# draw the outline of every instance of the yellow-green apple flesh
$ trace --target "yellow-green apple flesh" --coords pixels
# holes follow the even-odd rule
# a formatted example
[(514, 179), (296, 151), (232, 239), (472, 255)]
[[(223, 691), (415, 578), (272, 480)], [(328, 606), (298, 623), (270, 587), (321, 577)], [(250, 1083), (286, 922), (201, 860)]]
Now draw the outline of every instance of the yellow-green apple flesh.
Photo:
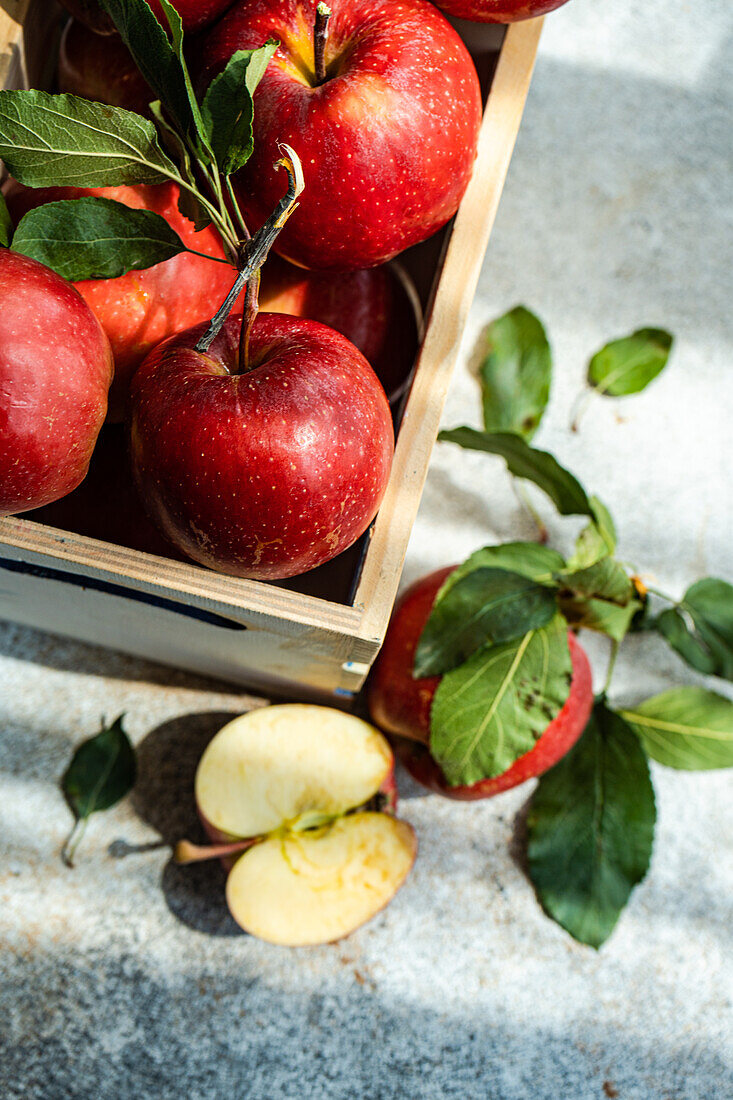
[(325, 52), (325, 81), (318, 83), (314, 50), (315, 0), (240, 0), (204, 37), (200, 62), (200, 86), (205, 88), (238, 49), (254, 49), (272, 37), (280, 43), (254, 95), (254, 154), (237, 180), (238, 192), (252, 229), (263, 223), (281, 196), (281, 185), (274, 167), (281, 141), (292, 145), (302, 162), (306, 186), (299, 205), (277, 241), (276, 251), (304, 267), (346, 271), (380, 264), (439, 230), (455, 214), (472, 172), (481, 117), (481, 98), (476, 70), (463, 42), (441, 13), (427, 0), (331, 0)]
[(133, 379), (130, 402), (132, 466), (140, 493), (151, 518), (176, 547), (201, 564), (231, 575), (263, 580), (296, 576), (330, 560), (355, 542), (374, 518), (387, 484), (393, 452), (393, 431), (389, 407), (383, 388), (361, 353), (336, 331), (313, 321), (277, 314), (259, 314), (250, 333), (248, 364), (240, 362), (240, 316), (230, 317), (206, 353), (194, 350), (207, 326), (196, 327), (167, 341), (148, 356)]
[(106, 416), (108, 393), (113, 373), (112, 351), (100, 324), (78, 291), (71, 284), (38, 262), (4, 248), (0, 250), (0, 502), (0, 516), (23, 512), (65, 496), (79, 485), (86, 475), (97, 437)]
[(451, 786), (429, 752), (431, 707), (441, 676), (414, 679), (412, 673), (417, 646), (439, 590), (455, 566), (433, 572), (409, 587), (396, 604), (385, 641), (372, 671), (368, 686), (368, 707), (373, 721), (382, 729), (395, 736), (395, 753), (414, 779), (433, 791), (457, 800), (474, 800), (492, 796), (542, 774), (557, 763), (577, 741), (587, 724), (593, 703), (592, 675), (588, 658), (572, 633), (568, 633), (572, 670), (572, 677), (567, 701), (531, 750), (520, 757), (503, 774), (464, 786)]

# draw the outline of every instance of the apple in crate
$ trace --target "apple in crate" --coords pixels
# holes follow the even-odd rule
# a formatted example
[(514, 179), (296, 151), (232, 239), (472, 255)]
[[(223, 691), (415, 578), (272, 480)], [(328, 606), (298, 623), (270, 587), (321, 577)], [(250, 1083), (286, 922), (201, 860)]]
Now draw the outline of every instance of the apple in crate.
[(436, 5), (450, 15), (472, 21), (491, 23), (510, 23), (544, 15), (562, 6), (568, 0), (435, 0)]
[(439, 590), (455, 566), (432, 572), (408, 588), (396, 604), (383, 646), (373, 668), (368, 687), (368, 707), (373, 721), (382, 729), (395, 736), (395, 752), (414, 779), (437, 793), (459, 800), (474, 800), (492, 796), (542, 774), (557, 763), (577, 741), (588, 722), (593, 702), (592, 675), (588, 658), (572, 633), (568, 634), (572, 671), (569, 693), (565, 704), (530, 751), (521, 756), (503, 773), (468, 786), (451, 786), (429, 752), (431, 705), (440, 680), (439, 676), (415, 679), (412, 673), (417, 646)]
[(254, 153), (238, 179), (238, 193), (253, 229), (262, 224), (280, 197), (280, 183), (274, 167), (281, 141), (293, 147), (303, 163), (306, 189), (276, 246), (279, 253), (306, 267), (341, 271), (378, 265), (436, 232), (455, 214), (469, 180), (476, 153), (481, 114), (480, 86), (470, 55), (457, 33), (431, 3), (421, 0), (330, 0), (329, 8), (312, 0), (239, 0), (204, 37), (199, 86), (205, 89), (237, 50), (257, 48), (271, 37), (280, 43), (254, 95)]
[[(211, 22), (228, 7), (232, 0), (171, 0), (172, 5), (181, 16), (185, 31), (197, 30)], [(111, 20), (102, 10), (99, 0), (61, 0), (62, 5), (73, 15), (99, 34), (114, 34), (114, 26)], [(168, 26), (159, 0), (147, 0), (151, 8), (163, 25)]]
[(112, 105), (146, 115), (149, 103), (156, 98), (138, 69), (129, 51), (118, 35), (110, 35), (102, 39), (79, 20), (72, 20), (65, 29), (60, 43), (57, 75), (58, 91)]
[(198, 326), (170, 339), (149, 355), (133, 379), (130, 403), (132, 467), (148, 514), (175, 546), (197, 562), (224, 573), (260, 580), (293, 577), (330, 560), (355, 542), (373, 520), (388, 482), (394, 444), (390, 410), (383, 388), (361, 353), (339, 333), (316, 322), (279, 314), (260, 314), (254, 322), (246, 355), (240, 351), (242, 317), (230, 316), (206, 352), (195, 351), (208, 326)]
[(113, 365), (109, 342), (96, 318), (74, 286), (42, 264), (0, 247), (0, 485), (0, 516), (31, 510), (67, 495), (80, 484), (87, 472), (95, 444), (105, 418)]
[(320, 944), (343, 938), (374, 916), (391, 900), (411, 870), (416, 854), (416, 838), (410, 825), (371, 807), (394, 794), (392, 753), (385, 738), (365, 721), (335, 709), (303, 704), (263, 707), (233, 720), (214, 737), (201, 758), (195, 780), (196, 803), (206, 830), (215, 842), (226, 842), (207, 851), (182, 841), (175, 853), (180, 863), (224, 852), (246, 849), (231, 866), (226, 889), (227, 904), (234, 918), (244, 930), (271, 943), (293, 946)]

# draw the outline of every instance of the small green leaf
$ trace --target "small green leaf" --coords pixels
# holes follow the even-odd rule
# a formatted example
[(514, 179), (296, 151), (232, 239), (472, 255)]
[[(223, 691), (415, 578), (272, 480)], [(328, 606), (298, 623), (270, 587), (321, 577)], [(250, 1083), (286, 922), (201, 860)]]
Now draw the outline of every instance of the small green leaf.
[(52, 202), (32, 210), (23, 217), (17, 228), (12, 249), (43, 263), (70, 281), (116, 278), (131, 270), (148, 268), (186, 250), (186, 246), (164, 218), (150, 211), (131, 208), (121, 203), (103, 198), (86, 197), (81, 199)]
[(4, 195), (0, 191), (0, 246), (5, 247), (9, 247), (13, 236), (13, 224)]
[(504, 458), (511, 473), (517, 477), (533, 481), (551, 498), (561, 515), (579, 514), (594, 517), (591, 505), (585, 491), (574, 476), (562, 467), (551, 454), (531, 447), (519, 436), (513, 433), (492, 433), (478, 431), (469, 427), (461, 427), (439, 433), (439, 441), (456, 443), (464, 448), (498, 455)]
[[(165, 117), (160, 99), (149, 104), (149, 110), (155, 121), (163, 145), (176, 164), (183, 178), (196, 188), (197, 182), (193, 170), (191, 157), (186, 144), (174, 128), (170, 125)], [(211, 224), (211, 218), (198, 197), (187, 188), (180, 186), (177, 206), (182, 215), (194, 224), (197, 233)]]
[(633, 618), (642, 607), (642, 603), (634, 599), (624, 606), (603, 599), (560, 595), (558, 601), (558, 606), (570, 626), (577, 630), (583, 628), (602, 633), (619, 643), (629, 631)]
[(554, 592), (519, 574), (482, 566), (459, 579), (442, 598), (437, 599), (417, 646), (414, 669), (415, 678), (441, 674), (453, 668), (486, 643), (496, 644), (511, 640), (549, 623), (557, 612)]
[(673, 343), (673, 336), (665, 330), (644, 327), (627, 337), (610, 342), (592, 357), (588, 369), (588, 384), (599, 393), (617, 397), (641, 392), (666, 366)]
[(250, 158), (253, 148), (253, 94), (278, 46), (277, 41), (271, 39), (261, 48), (254, 50), (239, 50), (233, 54), (224, 70), (212, 82), (205, 96), (202, 106), (203, 123), (217, 163), (224, 174), (230, 175), (242, 168)]
[(589, 567), (604, 558), (614, 554), (616, 547), (616, 532), (614, 523), (609, 511), (598, 497), (592, 495), (589, 499), (594, 519), (591, 523), (582, 530), (576, 542), (575, 554), (567, 563), (569, 568), (578, 569)]
[(10, 174), (29, 187), (60, 186), (98, 187), (140, 183), (149, 184), (161, 183), (176, 175), (175, 167), (161, 149), (152, 123), (133, 112), (85, 100), (68, 94), (54, 95), (39, 91), (12, 91), (0, 91), (0, 154)]
[(186, 96), (192, 124), (192, 131), (190, 135), (201, 160), (208, 164), (213, 158), (213, 153), (202, 117), (201, 110), (194, 92), (190, 75), (183, 50), (183, 25), (181, 16), (168, 0), (159, 0), (171, 31), (174, 52), (179, 64), (183, 79)]
[(486, 567), (513, 572), (537, 582), (553, 587), (557, 586), (554, 575), (564, 568), (564, 560), (558, 552), (541, 544), (532, 542), (512, 542), (484, 547), (476, 551), (450, 574), (437, 594), (436, 603), (462, 578), (477, 569)]
[(64, 850), (64, 858), (68, 865), (73, 866), (73, 855), (81, 833), (79, 825), (84, 822), (94, 813), (110, 808), (127, 795), (134, 785), (136, 777), (136, 761), (135, 752), (122, 726), (122, 716), (109, 727), (103, 727), (100, 733), (84, 742), (77, 749), (62, 779), (62, 790), (77, 820), (74, 830)]
[(479, 370), (482, 390), (484, 426), (487, 432), (516, 432), (528, 440), (536, 431), (548, 402), (552, 372), (552, 354), (545, 330), (540, 320), (524, 306), (518, 306), (491, 323), (488, 329), (488, 352)]
[(659, 615), (652, 625), (684, 659), (690, 666), (701, 672), (733, 681), (733, 586), (723, 580), (714, 578), (704, 578), (690, 587), (676, 608), (668, 610)]
[(530, 878), (545, 912), (578, 941), (598, 949), (611, 934), (634, 886), (646, 876), (651, 857), (656, 817), (655, 800), (646, 757), (632, 730), (620, 717), (598, 701), (582, 738), (555, 767), (541, 777), (531, 803), (528, 821), (528, 861)]
[(587, 598), (596, 598), (614, 603), (625, 607), (634, 596), (635, 591), (629, 578), (622, 566), (614, 558), (606, 557), (585, 568), (577, 570), (566, 570), (556, 576), (559, 584), (576, 595)]
[(533, 747), (568, 699), (572, 674), (566, 622), (557, 614), (551, 624), (505, 644), (486, 647), (473, 655), (467, 662), (444, 676), (439, 684), (432, 703), (430, 751), (451, 785), (469, 785), (501, 774)]
[(703, 770), (733, 767), (733, 704), (729, 699), (700, 687), (689, 686), (672, 689), (651, 698), (639, 705), (621, 712), (622, 716), (635, 730), (649, 756), (661, 764), (681, 770)]

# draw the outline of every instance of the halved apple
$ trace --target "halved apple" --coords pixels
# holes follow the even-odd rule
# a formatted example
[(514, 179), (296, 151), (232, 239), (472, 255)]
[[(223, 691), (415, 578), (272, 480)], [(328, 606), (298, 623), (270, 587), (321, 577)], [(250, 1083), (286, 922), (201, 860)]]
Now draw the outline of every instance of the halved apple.
[[(380, 732), (359, 718), (331, 708), (302, 704), (263, 707), (228, 722), (207, 747), (197, 769), (195, 791), (199, 812), (210, 837), (220, 844), (207, 853), (236, 858), (227, 883), (227, 900), (233, 918), (247, 931), (269, 942), (294, 946), (323, 943), (343, 937), (368, 920), (387, 904), (407, 877), (417, 851), (413, 829), (390, 814), (371, 810), (373, 798), (381, 793), (388, 811), (396, 805), (392, 750)], [(206, 857), (207, 851), (183, 842), (176, 852), (181, 862)]]

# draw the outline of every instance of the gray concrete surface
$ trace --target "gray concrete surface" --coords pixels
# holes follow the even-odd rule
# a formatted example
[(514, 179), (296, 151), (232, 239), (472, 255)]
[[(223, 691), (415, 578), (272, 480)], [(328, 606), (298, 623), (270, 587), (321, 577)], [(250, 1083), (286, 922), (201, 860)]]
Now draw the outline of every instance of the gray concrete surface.
[[(454, 806), (402, 782), (404, 815), (417, 827), (421, 848), (414, 875), (386, 913), (341, 945), (296, 951), (272, 948), (239, 934), (226, 915), (219, 869), (176, 870), (164, 845), (195, 828), (190, 782), (202, 746), (228, 715), (247, 703), (235, 692), (130, 659), (4, 625), (0, 635), (0, 1091), (1, 1100), (239, 1100), (444, 1100), (725, 1100), (733, 1095), (733, 913), (733, 789), (729, 773), (679, 774), (655, 768), (659, 823), (651, 874), (636, 892), (611, 941), (597, 954), (574, 943), (542, 915), (511, 851), (515, 820), (529, 793), (525, 787), (484, 804)], [(616, 513), (624, 555), (675, 593), (703, 572), (733, 577), (733, 525), (729, 425), (733, 413), (730, 225), (731, 45), (733, 14), (729, 0), (574, 0), (547, 21), (536, 77), (444, 423), (477, 421), (476, 390), (470, 368), (473, 345), (490, 317), (522, 300), (540, 313), (551, 332), (557, 363), (551, 407), (537, 442), (555, 451)], [(405, 574), (408, 579), (490, 541), (531, 534), (497, 461), (437, 448)], [(140, 753), (142, 779), (133, 797), (92, 823), (75, 872), (63, 868), (57, 855), (71, 820), (56, 786), (74, 744), (95, 730), (99, 717), (124, 712)], [(608, 338), (644, 324), (667, 325), (679, 338), (670, 369), (640, 398), (592, 403), (576, 436), (567, 428), (588, 355)], [(616, 697), (629, 699), (692, 676), (658, 644), (632, 640), (618, 670)], [(569, 545), (573, 522), (549, 524), (558, 546)], [(590, 646), (600, 677), (606, 652), (600, 642)]]

